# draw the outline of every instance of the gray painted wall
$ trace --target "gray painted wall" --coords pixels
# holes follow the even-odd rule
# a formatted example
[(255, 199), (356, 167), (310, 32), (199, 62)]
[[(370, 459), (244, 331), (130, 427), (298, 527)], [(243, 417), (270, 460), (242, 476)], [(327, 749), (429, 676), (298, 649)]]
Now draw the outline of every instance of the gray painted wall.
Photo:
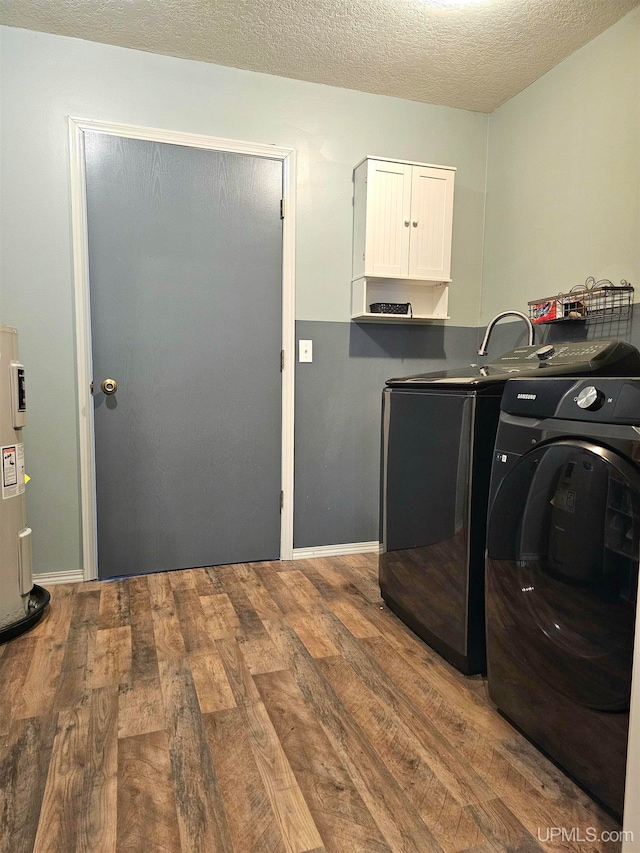
[(477, 328), (435, 324), (427, 328), (414, 326), (297, 321), (297, 338), (313, 339), (314, 363), (298, 364), (296, 370), (296, 399), (294, 547), (301, 547), (377, 540), (378, 535), (379, 468), (381, 392), (387, 378), (470, 364), (478, 345)]

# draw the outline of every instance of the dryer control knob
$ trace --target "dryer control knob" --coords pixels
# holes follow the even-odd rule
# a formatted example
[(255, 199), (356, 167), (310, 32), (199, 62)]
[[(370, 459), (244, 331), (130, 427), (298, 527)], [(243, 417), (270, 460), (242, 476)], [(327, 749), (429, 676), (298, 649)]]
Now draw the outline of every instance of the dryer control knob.
[(604, 402), (605, 397), (604, 393), (600, 391), (593, 386), (587, 386), (581, 390), (577, 397), (576, 402), (579, 407), (586, 410), (593, 411), (600, 409)]
[(543, 361), (551, 357), (555, 353), (555, 349), (553, 345), (549, 344), (541, 347), (535, 353), (539, 360)]

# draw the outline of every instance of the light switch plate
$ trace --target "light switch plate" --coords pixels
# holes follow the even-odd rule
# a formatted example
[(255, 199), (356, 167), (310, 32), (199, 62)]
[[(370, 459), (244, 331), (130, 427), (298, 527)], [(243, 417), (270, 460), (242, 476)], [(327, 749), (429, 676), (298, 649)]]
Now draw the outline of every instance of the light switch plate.
[(313, 349), (311, 340), (299, 340), (299, 362), (303, 363), (309, 363), (313, 361)]

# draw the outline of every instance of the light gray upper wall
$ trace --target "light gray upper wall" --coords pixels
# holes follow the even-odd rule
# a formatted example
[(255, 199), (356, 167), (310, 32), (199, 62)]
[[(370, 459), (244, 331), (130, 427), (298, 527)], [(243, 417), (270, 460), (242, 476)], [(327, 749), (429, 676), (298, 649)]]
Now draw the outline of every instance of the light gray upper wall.
[(527, 302), (582, 284), (589, 275), (617, 282), (624, 277), (640, 289), (640, 10), (638, 8), (490, 115), (483, 299), (481, 317), (483, 323), (500, 310), (508, 308), (527, 310)]
[[(366, 153), (457, 166), (452, 271), (451, 315), (456, 325), (476, 324), (481, 284), (486, 151), (487, 115), (374, 95), (28, 31), (1, 27), (5, 140), (4, 161), (20, 183), (36, 187), (49, 178), (45, 220), (66, 212), (67, 198), (58, 182), (66, 177), (66, 115), (72, 115), (295, 147), (298, 153), (297, 319), (338, 321), (348, 320), (352, 227), (352, 168)], [(56, 267), (69, 267), (68, 242), (56, 243)], [(8, 197), (15, 192), (14, 182), (7, 182)], [(29, 139), (29, 128), (37, 129), (37, 139)], [(6, 240), (11, 251), (13, 234)]]
[(457, 166), (450, 313), (455, 326), (476, 326), (481, 286), (487, 115), (411, 102), (0, 26), (1, 161), (2, 205), (0, 212), (2, 322), (19, 328), (21, 356), (28, 368), (29, 426), (26, 434), (28, 466), (32, 479), (28, 493), (29, 518), (34, 530), (35, 571), (74, 570), (80, 567), (80, 523), (67, 116), (74, 116), (289, 146), (298, 151), (297, 316), (301, 320), (348, 321), (350, 296), (353, 167), (366, 153)]

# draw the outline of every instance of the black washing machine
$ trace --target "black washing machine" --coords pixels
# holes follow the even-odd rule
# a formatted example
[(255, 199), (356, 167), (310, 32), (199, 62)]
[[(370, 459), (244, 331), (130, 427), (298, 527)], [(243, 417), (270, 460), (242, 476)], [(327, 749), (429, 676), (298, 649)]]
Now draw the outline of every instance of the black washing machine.
[(630, 693), (640, 550), (640, 379), (523, 379), (510, 380), (505, 387), (493, 460), (487, 544), (486, 607), (488, 682), (489, 695), (505, 716), (619, 818), (623, 808)]
[(487, 511), (492, 452), (498, 421), (501, 394), (508, 378), (515, 375), (640, 375), (640, 354), (634, 347), (612, 339), (542, 346), (520, 346), (482, 367), (439, 372), (388, 380), (383, 393), (381, 487), (381, 552), (378, 569), (381, 594), (388, 606), (422, 639), (465, 674), (485, 672), (484, 591), (484, 568)]

